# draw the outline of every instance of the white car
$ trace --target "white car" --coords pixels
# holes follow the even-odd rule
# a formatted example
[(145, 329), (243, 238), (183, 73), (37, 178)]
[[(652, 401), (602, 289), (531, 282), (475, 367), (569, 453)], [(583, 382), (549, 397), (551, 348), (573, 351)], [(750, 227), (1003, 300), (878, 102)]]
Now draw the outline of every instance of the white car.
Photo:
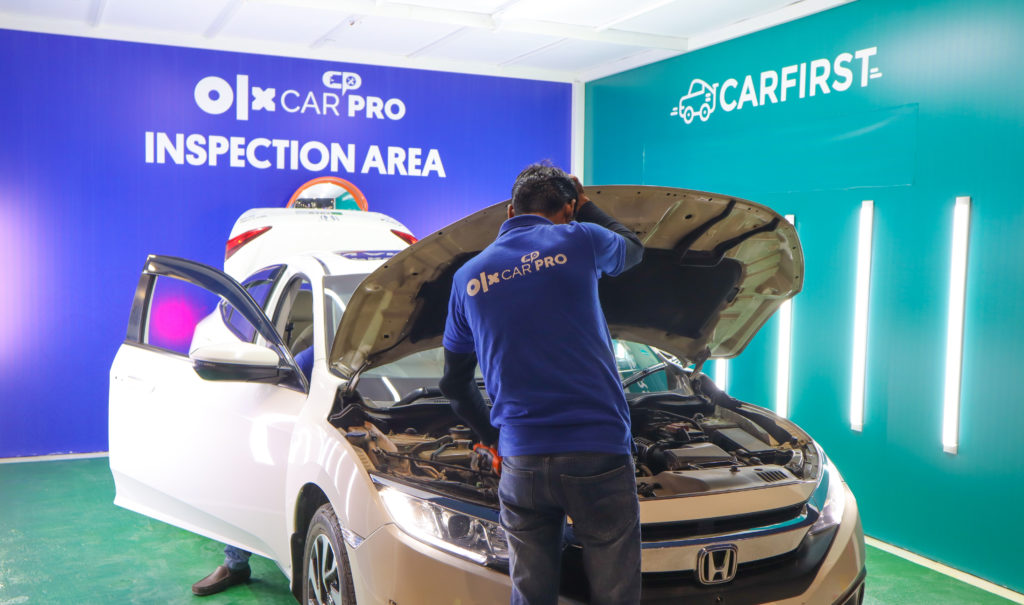
[[(116, 504), (275, 560), (303, 603), (359, 603), (361, 605), (479, 604), (507, 603), (510, 591), (507, 546), (498, 522), (497, 477), (472, 451), (473, 438), (435, 387), (444, 367), (439, 349), (453, 272), (496, 237), (506, 206), (496, 203), (407, 247), (408, 229), (380, 214), (290, 209), (250, 211), (231, 234), (236, 236), (271, 226), (278, 240), (260, 234), (228, 260), (237, 281), (220, 270), (177, 258), (152, 256), (147, 260), (136, 293), (127, 335), (110, 370), (110, 464), (116, 485)], [(643, 603), (861, 603), (866, 569), (858, 506), (838, 471), (812, 438), (787, 419), (727, 396), (700, 375), (707, 358), (737, 355), (780, 304), (802, 288), (803, 256), (794, 228), (771, 209), (743, 200), (681, 189), (624, 186), (587, 188), (590, 199), (638, 233), (646, 248), (643, 264), (599, 286), (631, 408), (643, 542)], [(178, 290), (187, 287), (209, 292), (220, 303), (176, 346), (166, 328), (183, 308)], [(562, 603), (586, 602), (580, 548), (566, 531)], [(160, 302), (163, 291), (180, 306)]]

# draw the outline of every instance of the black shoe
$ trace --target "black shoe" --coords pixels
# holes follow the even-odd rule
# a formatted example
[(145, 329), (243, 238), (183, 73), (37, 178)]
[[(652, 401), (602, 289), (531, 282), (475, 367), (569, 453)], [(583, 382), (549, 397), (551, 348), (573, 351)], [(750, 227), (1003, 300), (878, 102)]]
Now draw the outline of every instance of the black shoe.
[(220, 565), (210, 574), (201, 580), (192, 585), (192, 592), (198, 596), (205, 596), (217, 593), (237, 584), (247, 581), (250, 577), (252, 569), (248, 566), (238, 570), (231, 570), (225, 565)]

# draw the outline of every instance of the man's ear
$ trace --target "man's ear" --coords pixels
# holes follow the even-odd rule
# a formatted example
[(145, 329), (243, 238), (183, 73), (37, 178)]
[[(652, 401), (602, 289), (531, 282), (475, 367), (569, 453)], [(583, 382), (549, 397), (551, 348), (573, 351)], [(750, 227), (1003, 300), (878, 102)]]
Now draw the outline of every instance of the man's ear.
[(515, 212), (514, 211), (513, 206), (511, 203), (507, 205), (507, 218), (511, 218), (515, 216)]

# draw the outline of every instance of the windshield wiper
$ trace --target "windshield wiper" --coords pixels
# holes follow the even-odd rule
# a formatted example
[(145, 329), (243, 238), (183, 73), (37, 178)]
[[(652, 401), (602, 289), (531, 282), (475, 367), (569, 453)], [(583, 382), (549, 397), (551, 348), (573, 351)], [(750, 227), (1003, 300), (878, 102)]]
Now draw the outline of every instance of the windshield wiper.
[(443, 394), (439, 388), (435, 387), (418, 387), (405, 395), (399, 400), (391, 406), (392, 408), (407, 405), (424, 398), (436, 398), (443, 397)]
[(650, 375), (666, 369), (670, 365), (665, 362), (661, 362), (650, 366), (630, 376), (622, 381), (622, 385), (623, 389), (645, 378)]

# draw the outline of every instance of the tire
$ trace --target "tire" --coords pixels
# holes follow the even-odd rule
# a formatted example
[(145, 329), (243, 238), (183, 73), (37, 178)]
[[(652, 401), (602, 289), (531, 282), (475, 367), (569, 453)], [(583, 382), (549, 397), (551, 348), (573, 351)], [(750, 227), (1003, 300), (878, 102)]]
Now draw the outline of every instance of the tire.
[(701, 106), (699, 114), (701, 120), (705, 122), (709, 119), (711, 111), (710, 106), (706, 103)]
[(692, 123), (694, 116), (694, 112), (692, 107), (686, 106), (682, 115), (682, 116), (685, 123), (688, 124)]
[(309, 605), (356, 605), (353, 582), (340, 526), (334, 511), (330, 504), (324, 504), (316, 512), (312, 518), (307, 532), (303, 557), (302, 580), (302, 603)]

